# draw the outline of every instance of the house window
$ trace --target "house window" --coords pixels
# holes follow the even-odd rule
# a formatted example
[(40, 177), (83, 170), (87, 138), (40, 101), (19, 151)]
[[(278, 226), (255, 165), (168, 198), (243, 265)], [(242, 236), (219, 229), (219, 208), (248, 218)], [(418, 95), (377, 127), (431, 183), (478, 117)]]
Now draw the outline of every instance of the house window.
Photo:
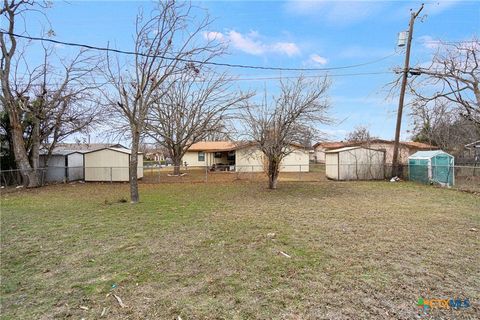
[(198, 161), (200, 162), (204, 162), (205, 160), (205, 152), (198, 152)]
[(220, 152), (215, 152), (215, 153), (214, 157), (217, 158), (222, 158), (222, 153)]

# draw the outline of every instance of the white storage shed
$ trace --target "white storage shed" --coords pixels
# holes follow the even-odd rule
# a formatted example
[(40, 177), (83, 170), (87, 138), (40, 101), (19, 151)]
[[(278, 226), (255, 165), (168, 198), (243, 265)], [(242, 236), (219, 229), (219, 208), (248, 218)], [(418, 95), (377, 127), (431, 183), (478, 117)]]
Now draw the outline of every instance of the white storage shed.
[(328, 179), (339, 180), (380, 180), (385, 178), (385, 151), (372, 149), (359, 146), (355, 147), (347, 147), (326, 151), (325, 156), (326, 176)]
[[(131, 154), (130, 149), (119, 147), (108, 147), (86, 152), (84, 154), (85, 181), (95, 181), (118, 182), (122, 182), (129, 181), (129, 158)], [(143, 154), (139, 153), (138, 156), (137, 176), (139, 179), (143, 178)]]

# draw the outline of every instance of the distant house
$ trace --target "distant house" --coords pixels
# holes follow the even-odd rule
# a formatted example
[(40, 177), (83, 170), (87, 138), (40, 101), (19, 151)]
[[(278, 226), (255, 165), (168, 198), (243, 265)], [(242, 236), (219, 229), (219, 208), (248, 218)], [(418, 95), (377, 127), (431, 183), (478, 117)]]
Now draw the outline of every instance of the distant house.
[[(328, 142), (318, 143), (314, 145), (316, 161), (320, 163), (325, 163), (325, 152), (331, 150), (346, 147), (363, 146), (372, 149), (385, 151), (385, 163), (390, 164), (392, 163), (393, 155), (394, 141), (379, 139), (374, 139), (368, 142)], [(408, 157), (418, 151), (438, 150), (440, 148), (428, 144), (408, 141), (404, 141), (399, 143), (399, 163), (404, 164), (408, 164)]]
[[(253, 143), (245, 142), (221, 141), (202, 141), (194, 144), (190, 147), (182, 159), (182, 162), (188, 166), (198, 166), (214, 168), (221, 168), (224, 170), (242, 172), (259, 172), (264, 171), (266, 162), (263, 153)], [(285, 172), (296, 172), (300, 171), (305, 172), (309, 172), (309, 152), (303, 146), (291, 144), (289, 148), (291, 152), (282, 160), (281, 164), (280, 171)]]
[(473, 142), (466, 145), (465, 146), (466, 152), (464, 152), (464, 157), (469, 160), (474, 162), (475, 163), (480, 163), (480, 140)]
[[(47, 151), (42, 151), (40, 157), (40, 166), (46, 168), (45, 173), (46, 182), (65, 182), (78, 180), (93, 181), (129, 181), (129, 170), (128, 172), (130, 150), (119, 144), (97, 144), (63, 143), (57, 145), (52, 152), (47, 164)], [(143, 178), (143, 156), (139, 153), (138, 158), (139, 164), (137, 173), (139, 178)]]
[(322, 142), (316, 143), (313, 147), (313, 162), (318, 163), (325, 163), (325, 152), (329, 150), (339, 149), (340, 148), (348, 146), (346, 142), (340, 141), (342, 142)]

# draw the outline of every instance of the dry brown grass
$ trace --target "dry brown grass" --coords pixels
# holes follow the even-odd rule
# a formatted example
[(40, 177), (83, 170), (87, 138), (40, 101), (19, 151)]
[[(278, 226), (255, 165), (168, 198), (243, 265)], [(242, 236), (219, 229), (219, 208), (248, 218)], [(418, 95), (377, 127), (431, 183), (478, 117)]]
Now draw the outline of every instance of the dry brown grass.
[[(434, 314), (445, 318), (474, 319), (480, 311), (479, 231), (480, 227), (480, 197), (471, 194), (408, 183), (352, 182), (280, 183), (280, 190), (270, 191), (262, 184), (240, 180), (235, 182), (200, 184), (141, 184), (142, 203), (135, 205), (120, 202), (129, 195), (126, 184), (79, 184), (54, 186), (2, 195), (2, 270), (2, 319), (98, 318), (105, 307), (109, 319), (170, 319), (179, 315), (185, 319), (410, 319), (417, 317), (416, 301), (421, 296), (427, 298), (468, 298), (473, 305), (469, 309), (443, 312), (435, 309)], [(117, 294), (128, 307), (122, 309), (109, 293)], [(280, 251), (287, 253), (291, 258), (280, 255)]]

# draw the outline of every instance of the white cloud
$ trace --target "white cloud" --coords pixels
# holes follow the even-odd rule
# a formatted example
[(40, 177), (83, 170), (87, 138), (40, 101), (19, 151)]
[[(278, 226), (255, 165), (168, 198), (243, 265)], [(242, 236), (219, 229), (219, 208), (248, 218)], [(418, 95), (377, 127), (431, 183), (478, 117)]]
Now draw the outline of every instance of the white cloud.
[(311, 54), (309, 58), (311, 59), (309, 60), (315, 63), (320, 65), (324, 65), (328, 63), (327, 59), (317, 54)]
[(269, 53), (284, 54), (282, 55), (293, 56), (300, 54), (300, 49), (297, 44), (290, 42), (279, 42), (265, 43), (261, 38), (260, 34), (256, 31), (252, 31), (246, 34), (243, 34), (234, 30), (224, 33), (213, 31), (203, 33), (206, 40), (212, 41), (214, 40), (227, 43), (236, 49), (252, 55), (261, 55)]
[(236, 48), (247, 53), (255, 55), (259, 55), (264, 54), (267, 50), (267, 46), (260, 41), (255, 40), (256, 34), (251, 34), (244, 35), (233, 30), (226, 33), (230, 43)]
[(418, 40), (422, 45), (424, 47), (428, 49), (437, 49), (441, 44), (441, 42), (428, 35), (424, 35), (419, 37)]
[(278, 42), (271, 45), (272, 52), (273, 51), (278, 52), (281, 52), (289, 56), (292, 56), (300, 54), (300, 50), (298, 46), (294, 43), (288, 42)]
[(209, 31), (211, 32), (205, 32), (204, 35), (205, 39), (209, 41), (215, 41), (215, 40), (219, 41), (223, 41), (224, 39), (224, 37), (222, 33), (213, 31)]

